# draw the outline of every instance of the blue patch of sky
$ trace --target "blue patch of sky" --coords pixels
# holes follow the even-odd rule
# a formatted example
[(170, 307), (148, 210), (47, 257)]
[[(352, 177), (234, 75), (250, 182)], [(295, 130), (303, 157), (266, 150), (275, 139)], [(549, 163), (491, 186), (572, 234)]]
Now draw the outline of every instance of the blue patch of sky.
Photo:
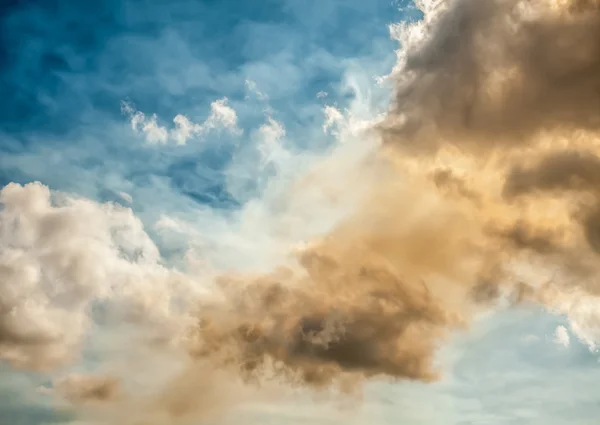
[(264, 105), (246, 99), (245, 79), (255, 80), (258, 89), (267, 94), (275, 118), (284, 122), (289, 138), (300, 148), (314, 147), (314, 133), (307, 129), (320, 128), (322, 102), (316, 102), (315, 94), (326, 90), (331, 96), (326, 100), (343, 108), (353, 96), (341, 89), (340, 82), (350, 63), (377, 64), (367, 71), (374, 75), (388, 72), (393, 67), (395, 42), (389, 39), (387, 25), (402, 19), (399, 4), (388, 1), (294, 0), (149, 1), (143, 0), (76, 2), (65, 0), (37, 1), (12, 1), (0, 14), (0, 97), (0, 183), (40, 180), (54, 188), (110, 201), (109, 193), (149, 186), (158, 179), (164, 187), (188, 196), (195, 202), (221, 208), (235, 207), (236, 201), (227, 193), (223, 171), (237, 146), (226, 136), (211, 136), (209, 140), (185, 148), (167, 147), (149, 148), (128, 129), (119, 104), (126, 99), (147, 114), (157, 113), (159, 124), (169, 125), (175, 115), (182, 112), (198, 123), (208, 116), (211, 102), (226, 95), (239, 114), (239, 125), (246, 130), (259, 126), (264, 120)]

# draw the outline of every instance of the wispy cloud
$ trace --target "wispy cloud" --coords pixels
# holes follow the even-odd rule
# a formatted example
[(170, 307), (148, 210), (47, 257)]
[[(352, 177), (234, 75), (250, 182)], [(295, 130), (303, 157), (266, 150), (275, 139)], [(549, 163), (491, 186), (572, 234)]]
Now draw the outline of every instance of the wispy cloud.
[[(254, 81), (247, 79), (245, 81), (245, 86), (248, 93), (256, 97), (258, 100), (265, 101), (269, 99), (268, 95), (259, 90), (257, 85)], [(249, 97), (248, 95), (247, 98)]]
[(223, 98), (211, 103), (211, 110), (210, 114), (206, 120), (200, 124), (192, 122), (185, 115), (179, 114), (173, 118), (174, 128), (169, 129), (157, 123), (157, 115), (155, 114), (148, 118), (143, 112), (135, 110), (130, 103), (122, 102), (122, 111), (129, 119), (132, 129), (137, 133), (143, 135), (148, 144), (166, 144), (169, 142), (173, 142), (178, 145), (185, 145), (190, 140), (196, 138), (200, 138), (210, 132), (228, 131), (233, 135), (241, 135), (242, 131), (238, 126), (238, 119), (236, 111), (228, 105), (228, 98)]
[(271, 162), (278, 163), (282, 162), (281, 157), (290, 154), (282, 147), (281, 143), (286, 134), (283, 124), (270, 117), (267, 117), (267, 122), (260, 127), (258, 131), (261, 139), (259, 143), (258, 148), (262, 156), (262, 160), (263, 164)]
[(568, 331), (564, 326), (560, 325), (555, 329), (554, 336), (554, 341), (556, 344), (561, 346), (565, 348), (568, 348), (570, 344), (570, 337)]

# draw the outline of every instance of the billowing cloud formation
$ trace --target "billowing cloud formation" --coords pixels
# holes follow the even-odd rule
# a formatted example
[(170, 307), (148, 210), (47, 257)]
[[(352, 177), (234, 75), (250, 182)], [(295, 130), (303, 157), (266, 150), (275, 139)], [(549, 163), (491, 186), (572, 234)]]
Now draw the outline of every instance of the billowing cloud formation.
[[(78, 352), (90, 323), (90, 316), (101, 316), (102, 302), (110, 300), (114, 310), (107, 312), (132, 322), (160, 323), (161, 327), (169, 323), (173, 299), (186, 280), (175, 272), (161, 267), (158, 250), (130, 209), (111, 204), (101, 205), (91, 201), (51, 193), (48, 188), (38, 183), (25, 185), (9, 184), (0, 191), (0, 322), (0, 357), (19, 367), (41, 370), (45, 370), (68, 362)], [(168, 330), (157, 328), (160, 333)]]
[(487, 261), (482, 252), (469, 243), (467, 236), (472, 230), (457, 212), (441, 208), (429, 211), (438, 201), (434, 199), (404, 207), (401, 212), (391, 207), (412, 189), (398, 185), (381, 191), (369, 198), (370, 207), (319, 242), (301, 251), (297, 268), (285, 269), (250, 280), (246, 276), (222, 277), (219, 281), (223, 299), (201, 307), (195, 358), (217, 361), (222, 366), (237, 368), (252, 378), (271, 371), (294, 383), (322, 386), (342, 384), (359, 377), (384, 376), (429, 381), (435, 379), (437, 374), (432, 365), (432, 357), (439, 342), (452, 329), (458, 329), (469, 316), (468, 293), (478, 282), (477, 270), (484, 270)]
[[(275, 368), (305, 383), (327, 384), (352, 374), (430, 380), (436, 375), (431, 367), (433, 354), (442, 337), (468, 319), (478, 309), (509, 294), (512, 301), (536, 301), (563, 310), (575, 286), (583, 297), (596, 293), (596, 205), (592, 188), (597, 179), (594, 145), (599, 113), (600, 10), (597, 2), (524, 2), (505, 0), (478, 2), (465, 0), (424, 7), (425, 21), (404, 28), (403, 48), (396, 76), (396, 103), (379, 127), (385, 143), (382, 155), (355, 172), (366, 176), (376, 169), (395, 168), (374, 178), (373, 196), (365, 199), (352, 218), (300, 256), (300, 271), (233, 282), (227, 281), (223, 304), (201, 312), (198, 358), (226, 350), (227, 363), (253, 373), (272, 361)], [(329, 107), (325, 129), (343, 120), (340, 112)], [(405, 220), (415, 208), (417, 221)], [(410, 191), (396, 181), (410, 182)], [(560, 196), (543, 197), (549, 191)], [(382, 301), (372, 294), (385, 294)]]
[(444, 1), (429, 10), (421, 25), (409, 27), (402, 37), (406, 44), (401, 60), (395, 106), (388, 120), (387, 131), (388, 139), (412, 149), (425, 149), (450, 143), (472, 148), (483, 148), (501, 145), (511, 147), (521, 147), (542, 130), (597, 130), (600, 125), (598, 95), (600, 84), (600, 32), (599, 3), (594, 0), (559, 1), (549, 0), (522, 1), (518, 0), (495, 0), (478, 2), (468, 1)]
[[(396, 83), (395, 101), (387, 117), (379, 126), (389, 157), (400, 167), (411, 170), (414, 175), (429, 175), (449, 204), (464, 205), (474, 223), (487, 229), (481, 244), (496, 253), (494, 272), (487, 293), (498, 296), (503, 283), (521, 281), (533, 286), (520, 294), (577, 317), (579, 335), (589, 334), (578, 310), (583, 304), (575, 299), (598, 296), (597, 261), (600, 199), (597, 189), (599, 164), (600, 98), (600, 2), (593, 0), (537, 1), (495, 0), (483, 2), (458, 1), (422, 2), (425, 19), (416, 24), (394, 27), (394, 33), (403, 44), (392, 80)], [(593, 326), (595, 321), (586, 309), (587, 324)]]
[[(56, 386), (65, 398), (84, 407), (93, 399), (94, 408), (83, 413), (98, 423), (189, 423), (239, 401), (231, 383), (276, 381), (313, 389), (335, 386), (343, 390), (374, 376), (430, 382), (440, 375), (433, 362), (438, 346), (496, 301), (536, 303), (569, 315), (571, 331), (594, 348), (600, 316), (592, 307), (600, 291), (598, 268), (600, 199), (596, 187), (599, 174), (600, 4), (596, 1), (449, 0), (445, 2), (420, 2), (426, 18), (395, 31), (403, 43), (393, 80), (397, 83), (395, 103), (385, 118), (355, 126), (339, 109), (326, 109), (326, 130), (336, 128), (341, 139), (359, 133), (373, 143), (373, 149), (334, 149), (305, 174), (288, 180), (273, 214), (287, 215), (312, 191), (326, 192), (329, 199), (354, 198), (354, 207), (333, 229), (290, 255), (270, 271), (252, 274), (218, 273), (199, 277), (163, 267), (157, 250), (129, 209), (51, 194), (43, 185), (9, 185), (2, 190), (2, 303), (0, 356), (22, 367), (50, 367), (74, 354), (91, 322), (113, 317), (125, 317), (137, 329), (160, 331), (145, 353), (150, 358), (157, 346), (168, 346), (183, 367), (143, 396), (105, 377), (71, 377)], [(235, 112), (217, 101), (208, 120), (200, 126), (179, 115), (171, 132), (126, 106), (133, 127), (154, 143), (183, 142), (209, 128), (236, 128)], [(285, 134), (283, 126), (271, 119), (259, 133), (274, 147)], [(371, 131), (375, 126), (384, 142), (379, 148)]]

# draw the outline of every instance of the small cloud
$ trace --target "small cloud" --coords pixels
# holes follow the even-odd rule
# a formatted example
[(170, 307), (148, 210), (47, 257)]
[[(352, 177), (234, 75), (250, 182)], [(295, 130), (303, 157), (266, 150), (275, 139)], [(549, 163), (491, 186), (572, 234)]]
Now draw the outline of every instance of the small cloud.
[(228, 99), (225, 97), (216, 101), (211, 104), (211, 114), (202, 126), (207, 129), (227, 129), (233, 133), (238, 134), (242, 132), (237, 126), (237, 115), (234, 109), (227, 105)]
[(165, 127), (159, 126), (157, 123), (157, 117), (154, 113), (151, 118), (145, 120), (142, 127), (141, 132), (145, 134), (147, 142), (151, 144), (163, 144), (167, 143), (168, 139), (168, 132)]
[(147, 142), (151, 144), (165, 144), (168, 140), (168, 131), (163, 127), (158, 125), (156, 113), (148, 118), (143, 112), (135, 110), (131, 104), (122, 101), (121, 108), (122, 113), (128, 116), (131, 127), (136, 133), (144, 135)]
[(570, 344), (570, 337), (568, 331), (564, 326), (560, 325), (555, 329), (553, 341), (557, 344), (562, 346), (566, 348), (568, 348)]
[(228, 100), (226, 97), (215, 101), (211, 105), (211, 112), (209, 116), (203, 123), (199, 124), (193, 122), (183, 114), (177, 114), (173, 120), (175, 128), (168, 130), (164, 127), (158, 125), (156, 113), (149, 118), (143, 113), (134, 109), (131, 104), (123, 102), (121, 109), (123, 113), (129, 117), (131, 127), (137, 134), (143, 134), (147, 143), (152, 144), (165, 144), (170, 141), (178, 145), (184, 145), (192, 138), (214, 131), (226, 130), (233, 134), (241, 134), (242, 130), (237, 125), (237, 112), (227, 104)]
[(181, 145), (185, 145), (189, 139), (202, 132), (203, 131), (203, 127), (190, 121), (186, 116), (179, 114), (173, 120), (175, 125), (175, 129), (171, 130), (171, 137), (175, 140), (176, 144)]
[(132, 203), (133, 201), (133, 199), (131, 195), (125, 192), (119, 192), (118, 194), (120, 198), (127, 202), (128, 203)]

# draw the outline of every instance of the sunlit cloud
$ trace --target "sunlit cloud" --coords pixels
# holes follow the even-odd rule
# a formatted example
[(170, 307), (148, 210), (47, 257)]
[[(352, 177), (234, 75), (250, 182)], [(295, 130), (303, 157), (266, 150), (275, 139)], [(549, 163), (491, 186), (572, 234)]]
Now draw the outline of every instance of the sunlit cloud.
[(599, 148), (596, 93), (599, 22), (597, 1), (521, 2), (511, 0), (386, 2), (287, 0), (268, 6), (251, 1), (232, 5), (227, 2), (150, 2), (142, 9), (128, 0), (120, 3), (68, 3), (56, 9), (16, 5), (0, 16), (7, 34), (7, 64), (0, 87), (7, 98), (0, 154), (0, 393), (0, 415), (16, 423), (86, 425), (237, 423), (392, 424), (586, 422), (600, 414), (594, 400), (600, 325), (597, 284)]

